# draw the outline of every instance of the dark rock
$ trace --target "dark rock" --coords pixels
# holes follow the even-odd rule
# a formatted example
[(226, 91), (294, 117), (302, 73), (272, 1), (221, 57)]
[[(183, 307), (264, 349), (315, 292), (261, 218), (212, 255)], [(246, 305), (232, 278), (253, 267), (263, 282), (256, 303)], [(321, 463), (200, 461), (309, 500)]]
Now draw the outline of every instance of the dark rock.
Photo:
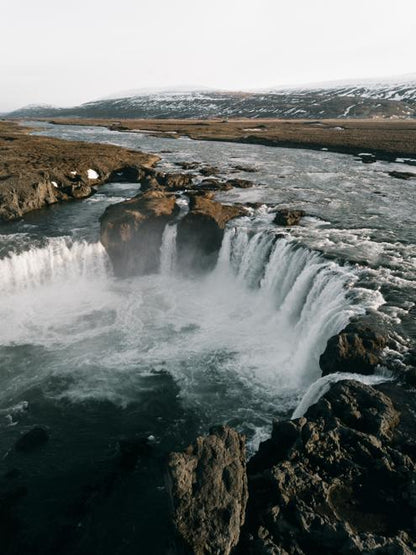
[(124, 166), (116, 169), (111, 172), (110, 176), (109, 181), (114, 182), (126, 182), (135, 183), (140, 181), (145, 175), (145, 169), (138, 165), (134, 166)]
[(25, 433), (16, 441), (15, 446), (15, 450), (23, 452), (29, 452), (34, 450), (46, 443), (49, 439), (49, 435), (48, 431), (44, 427), (36, 426), (29, 431)]
[(101, 217), (101, 241), (110, 257), (116, 274), (122, 276), (136, 274), (141, 275), (158, 271), (160, 263), (160, 249), (164, 228), (167, 223), (174, 220), (179, 211), (174, 195), (158, 191), (150, 191), (124, 202), (109, 206)]
[(159, 190), (168, 192), (181, 191), (192, 187), (193, 179), (193, 175), (189, 174), (173, 173), (164, 173), (154, 170), (150, 171), (147, 171), (145, 176), (141, 180), (141, 189), (143, 192), (151, 190)]
[(241, 171), (249, 173), (254, 173), (258, 171), (258, 169), (252, 166), (236, 165), (234, 165), (233, 168), (238, 171)]
[(274, 223), (278, 225), (285, 226), (290, 226), (299, 224), (302, 217), (305, 216), (305, 211), (301, 210), (279, 209), (281, 210), (278, 210), (274, 219)]
[(162, 180), (163, 185), (167, 190), (172, 191), (182, 190), (191, 187), (193, 182), (193, 177), (191, 174), (171, 173), (167, 173)]
[[(338, 553), (415, 553), (416, 479), (415, 451), (411, 457), (405, 451), (405, 434), (401, 427), (400, 415), (387, 395), (359, 382), (346, 381), (337, 383), (300, 419), (275, 424), (271, 439), (261, 444), (259, 451), (248, 463), (249, 493), (247, 520), (238, 549), (240, 554), (319, 554), (328, 555)], [(408, 414), (414, 429), (415, 417), (409, 410)]]
[(171, 453), (168, 463), (170, 487), (174, 510), (173, 519), (178, 535), (190, 552), (196, 555), (217, 554), (225, 555), (229, 554), (238, 541), (241, 527), (244, 523), (247, 498), (247, 480), (245, 468), (245, 439), (235, 431), (227, 427), (217, 427), (210, 430), (210, 436), (200, 437), (183, 453)]
[(205, 166), (199, 170), (200, 174), (204, 176), (207, 176), (216, 175), (220, 173), (220, 169), (214, 166)]
[(365, 374), (372, 374), (379, 363), (380, 365), (382, 352), (387, 344), (387, 338), (368, 327), (352, 323), (338, 334), (329, 339), (325, 351), (320, 357), (320, 366), (322, 370), (322, 375), (338, 372), (345, 372)]
[(374, 154), (370, 153), (360, 153), (362, 154), (358, 154), (359, 159), (364, 163), (366, 163), (367, 164), (376, 162), (376, 158)]
[(208, 179), (204, 180), (197, 186), (198, 190), (213, 191), (224, 191), (232, 189), (232, 186), (227, 183), (219, 181), (221, 180), (210, 178), (212, 179)]
[(416, 177), (416, 173), (412, 172), (392, 171), (388, 174), (392, 177), (404, 180), (415, 179)]
[(186, 170), (193, 169), (195, 169), (199, 167), (201, 163), (197, 162), (177, 162), (174, 164)]
[(227, 184), (231, 186), (232, 187), (245, 189), (253, 187), (253, 183), (252, 182), (248, 180), (235, 178), (227, 181)]
[(215, 265), (222, 242), (225, 227), (228, 221), (246, 214), (246, 210), (240, 206), (228, 206), (212, 200), (204, 196), (190, 195), (189, 211), (178, 224), (177, 243), (179, 267), (186, 271), (206, 271), (212, 269)]

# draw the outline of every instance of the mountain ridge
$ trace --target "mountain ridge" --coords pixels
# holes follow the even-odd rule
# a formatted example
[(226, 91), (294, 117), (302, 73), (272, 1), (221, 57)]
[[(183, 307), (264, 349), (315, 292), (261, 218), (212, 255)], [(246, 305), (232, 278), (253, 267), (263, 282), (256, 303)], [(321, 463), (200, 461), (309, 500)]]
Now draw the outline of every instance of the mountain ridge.
[(316, 119), (353, 117), (351, 118), (416, 118), (416, 73), (408, 75), (374, 80), (351, 80), (301, 86), (276, 88), (260, 91), (232, 91), (206, 88), (169, 87), (158, 89), (140, 89), (116, 93), (107, 97), (90, 101), (74, 107), (62, 108), (45, 105), (30, 105), (9, 113), (8, 117), (70, 117), (93, 118), (132, 118), (167, 119), (190, 118), (194, 119), (246, 117), (251, 118)]

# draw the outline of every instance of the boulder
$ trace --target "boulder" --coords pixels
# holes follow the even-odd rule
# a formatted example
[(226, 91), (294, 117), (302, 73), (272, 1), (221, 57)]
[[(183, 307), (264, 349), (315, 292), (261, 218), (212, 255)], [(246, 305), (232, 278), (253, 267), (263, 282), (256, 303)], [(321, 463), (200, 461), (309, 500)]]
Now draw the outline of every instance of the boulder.
[(404, 180), (415, 179), (416, 177), (416, 173), (412, 172), (392, 171), (388, 174), (392, 177)]
[(193, 187), (193, 174), (171, 173), (165, 173), (151, 169), (147, 170), (146, 174), (141, 180), (141, 190), (144, 192), (150, 190), (160, 190), (170, 192), (186, 190)]
[(195, 169), (199, 167), (200, 165), (200, 163), (195, 161), (193, 162), (188, 162), (182, 161), (184, 162), (177, 162), (174, 164), (185, 170)]
[(167, 223), (173, 221), (179, 212), (174, 195), (158, 191), (148, 191), (129, 200), (108, 207), (100, 219), (101, 227), (101, 241), (110, 257), (116, 275), (125, 276), (136, 274), (140, 275), (157, 272), (160, 264), (160, 248), (164, 229)]
[(181, 453), (173, 453), (169, 456), (168, 465), (170, 490), (173, 506), (173, 520), (178, 536), (190, 553), (197, 555), (228, 555), (238, 542), (241, 527), (244, 523), (247, 498), (247, 490), (245, 438), (230, 428), (221, 426), (210, 429), (209, 436), (197, 438), (196, 442)]
[(216, 175), (220, 173), (220, 169), (214, 166), (209, 166), (209, 165), (201, 168), (199, 171), (201, 175), (206, 176)]
[(376, 158), (374, 154), (370, 153), (361, 153), (359, 154), (358, 155), (359, 159), (364, 163), (368, 164), (376, 162)]
[(227, 183), (229, 182), (226, 183), (214, 178), (209, 178), (211, 179), (206, 179), (199, 183), (197, 187), (197, 190), (213, 191), (224, 191), (232, 189), (232, 186)]
[(227, 181), (227, 184), (231, 187), (240, 188), (244, 189), (253, 187), (253, 183), (252, 182), (248, 180), (235, 178), (236, 179), (231, 179)]
[(165, 188), (170, 191), (176, 191), (186, 189), (192, 187), (193, 179), (193, 174), (173, 173), (167, 173), (161, 181)]
[[(272, 438), (261, 444), (258, 453), (248, 462), (249, 494), (247, 519), (237, 551), (242, 554), (327, 554), (394, 553), (409, 554), (415, 552), (416, 481), (414, 452), (410, 457), (401, 426), (400, 415), (387, 395), (373, 388), (354, 381), (337, 382), (302, 418), (274, 424)], [(413, 412), (412, 425), (414, 430), (415, 418)]]
[(351, 323), (342, 331), (329, 339), (326, 348), (319, 361), (323, 376), (337, 372), (344, 372), (364, 374), (372, 374), (379, 363), (380, 365), (382, 352), (387, 344), (387, 338), (383, 335), (366, 326), (355, 323)]
[(178, 224), (177, 245), (178, 266), (186, 272), (190, 271), (195, 272), (208, 271), (215, 266), (222, 241), (226, 224), (232, 219), (247, 214), (246, 208), (239, 206), (224, 205), (205, 196), (190, 195), (189, 211)]
[(301, 210), (281, 209), (276, 212), (276, 215), (273, 221), (276, 224), (282, 226), (289, 226), (298, 225), (302, 217), (305, 216), (305, 211)]
[(258, 169), (252, 166), (238, 165), (234, 165), (233, 168), (237, 171), (241, 171), (249, 173), (254, 173), (258, 171)]

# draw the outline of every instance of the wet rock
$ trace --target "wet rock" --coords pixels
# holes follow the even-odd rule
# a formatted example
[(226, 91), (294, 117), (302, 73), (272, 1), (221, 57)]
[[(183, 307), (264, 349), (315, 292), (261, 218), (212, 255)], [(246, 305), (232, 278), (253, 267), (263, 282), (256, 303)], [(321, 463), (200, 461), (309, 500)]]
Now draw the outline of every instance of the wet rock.
[(220, 173), (220, 169), (214, 166), (205, 166), (199, 170), (200, 174), (204, 176), (207, 176), (216, 175)]
[(217, 427), (210, 430), (210, 436), (200, 437), (183, 453), (172, 453), (168, 461), (170, 489), (174, 509), (173, 520), (179, 537), (189, 551), (196, 555), (215, 554), (228, 555), (238, 541), (241, 527), (244, 523), (247, 498), (247, 481), (245, 467), (245, 439), (235, 431), (227, 427)]
[(191, 187), (193, 182), (193, 177), (191, 174), (171, 173), (167, 173), (162, 180), (162, 183), (167, 190), (172, 191), (182, 190)]
[(221, 180), (210, 178), (212, 179), (208, 179), (204, 180), (197, 186), (198, 190), (213, 191), (226, 191), (232, 189), (232, 187), (227, 181), (227, 183), (220, 181)]
[(25, 433), (16, 441), (15, 446), (16, 451), (24, 452), (28, 452), (32, 451), (45, 444), (49, 439), (49, 433), (44, 427), (36, 426), (29, 431)]
[(111, 172), (109, 181), (114, 182), (124, 182), (135, 183), (140, 181), (144, 177), (146, 173), (144, 168), (138, 165), (128, 165), (123, 167), (117, 168)]
[(372, 374), (377, 365), (381, 363), (382, 350), (387, 346), (387, 338), (383, 335), (366, 326), (352, 323), (338, 334), (329, 339), (325, 351), (320, 357), (320, 366), (322, 370), (322, 375), (338, 372), (345, 372), (365, 374)]
[(203, 196), (190, 195), (189, 211), (178, 224), (177, 245), (178, 266), (184, 271), (200, 272), (210, 270), (215, 266), (222, 241), (226, 224), (232, 219), (246, 214), (246, 210), (240, 206), (225, 205)]
[(101, 225), (101, 241), (111, 259), (115, 273), (120, 276), (124, 276), (136, 274), (141, 275), (158, 271), (160, 263), (160, 249), (164, 228), (167, 223), (174, 220), (179, 211), (174, 195), (158, 191), (148, 191), (129, 200), (108, 207), (100, 219)]
[(374, 154), (370, 153), (361, 153), (357, 155), (362, 162), (367, 164), (376, 162), (376, 158)]
[(253, 187), (253, 183), (249, 180), (241, 179), (235, 178), (237, 179), (233, 179), (226, 181), (228, 182), (226, 183), (232, 187), (245, 189)]
[(416, 173), (412, 172), (392, 171), (388, 174), (392, 177), (404, 180), (415, 179), (416, 177)]
[(258, 171), (258, 169), (252, 166), (238, 165), (234, 165), (233, 168), (238, 171), (241, 171), (249, 173), (254, 173)]
[(170, 192), (186, 190), (192, 188), (193, 180), (193, 174), (171, 173), (166, 173), (154, 170), (146, 171), (146, 175), (141, 179), (141, 190), (145, 192), (149, 190), (158, 190)]
[[(304, 554), (316, 553), (328, 555), (335, 553), (415, 553), (416, 479), (415, 457), (405, 452), (405, 436), (399, 413), (388, 396), (382, 392), (358, 382), (344, 381), (335, 384), (303, 417), (293, 421), (275, 423), (271, 439), (261, 444), (258, 453), (248, 462), (249, 492), (247, 520), (237, 552), (246, 554), (275, 553)], [(409, 411), (414, 431), (415, 416)]]
[(306, 213), (302, 210), (281, 209), (276, 212), (275, 220), (273, 220), (275, 224), (282, 226), (288, 226), (299, 225), (301, 219)]
[(186, 170), (193, 169), (195, 169), (199, 167), (201, 163), (197, 162), (177, 162), (174, 164)]

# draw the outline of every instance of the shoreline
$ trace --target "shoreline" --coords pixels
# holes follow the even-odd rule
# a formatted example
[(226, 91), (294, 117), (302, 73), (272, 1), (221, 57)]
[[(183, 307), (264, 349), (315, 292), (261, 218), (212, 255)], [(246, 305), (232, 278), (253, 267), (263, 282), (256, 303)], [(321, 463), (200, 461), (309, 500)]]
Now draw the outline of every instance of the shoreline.
[(138, 178), (145, 169), (154, 166), (160, 159), (158, 155), (146, 154), (121, 147), (110, 145), (71, 141), (31, 135), (29, 127), (20, 126), (14, 122), (0, 122), (0, 146), (2, 153), (0, 164), (0, 222), (18, 219), (27, 213), (55, 203), (86, 198), (95, 193), (95, 187), (116, 179)]
[(156, 136), (175, 139), (184, 136), (197, 140), (254, 144), (274, 147), (322, 150), (344, 154), (357, 155), (363, 152), (371, 153), (378, 159), (392, 162), (398, 158), (416, 158), (416, 120), (356, 120), (352, 119), (340, 120), (279, 120), (265, 119), (191, 120), (97, 119), (53, 119), (41, 118), (38, 120), (60, 125), (99, 126), (121, 132), (145, 132)]

